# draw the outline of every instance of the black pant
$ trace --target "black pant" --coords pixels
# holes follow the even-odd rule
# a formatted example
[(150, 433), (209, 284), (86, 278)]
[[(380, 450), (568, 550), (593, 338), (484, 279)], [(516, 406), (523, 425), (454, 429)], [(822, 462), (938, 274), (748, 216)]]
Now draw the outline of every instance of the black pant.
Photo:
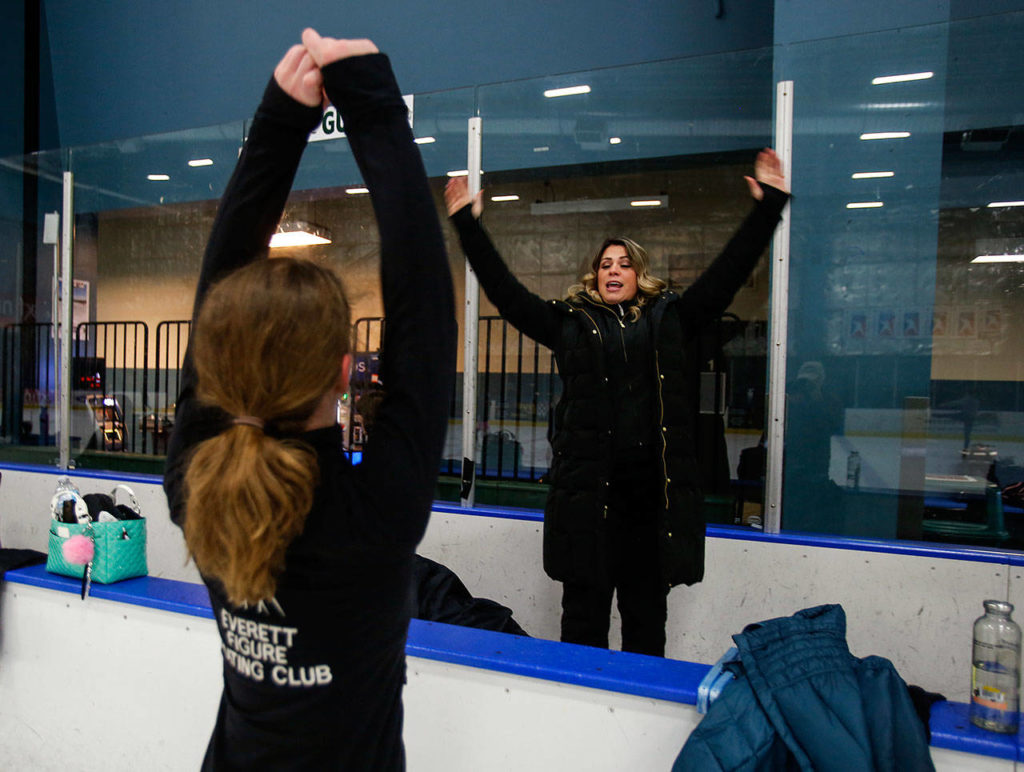
[(609, 581), (599, 585), (567, 582), (563, 584), (561, 641), (607, 648), (612, 596), (615, 592), (622, 623), (622, 650), (664, 657), (668, 586), (661, 577), (656, 528), (657, 486), (647, 479), (640, 486), (635, 477), (629, 484), (614, 484), (609, 501), (608, 534)]

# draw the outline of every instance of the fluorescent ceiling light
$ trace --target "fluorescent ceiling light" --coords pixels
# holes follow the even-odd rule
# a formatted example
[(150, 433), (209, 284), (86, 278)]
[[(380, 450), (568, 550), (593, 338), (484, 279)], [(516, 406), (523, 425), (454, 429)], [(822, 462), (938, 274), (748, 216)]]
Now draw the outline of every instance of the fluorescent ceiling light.
[(884, 202), (878, 201), (872, 202), (853, 202), (845, 204), (847, 209), (857, 209), (876, 208), (880, 208), (884, 206)]
[(303, 221), (298, 220), (283, 222), (279, 225), (277, 231), (272, 237), (270, 243), (270, 248), (309, 246), (327, 244), (331, 243), (331, 234), (328, 229)]
[(436, 142), (436, 138), (432, 136), (427, 136), (423, 137), (415, 138), (414, 141), (417, 144), (430, 144)]
[(930, 79), (935, 73), (930, 72), (923, 72), (886, 76), (877, 77), (872, 80), (872, 85), (877, 85)]
[(622, 141), (623, 140), (619, 137), (610, 137), (608, 141), (609, 141), (609, 144), (616, 145), (621, 143)]
[[(464, 169), (462, 170), (451, 170), (446, 173), (448, 177), (469, 177), (469, 171)], [(480, 173), (481, 175), (484, 173), (481, 169)]]
[(586, 94), (590, 93), (591, 89), (589, 85), (583, 85), (545, 90), (542, 94), (547, 98), (553, 98), (572, 95)]
[(917, 109), (937, 106), (935, 102), (884, 102), (882, 103), (868, 103), (860, 105), (860, 107), (871, 110), (892, 109)]
[(344, 191), (350, 195), (358, 195), (370, 193), (367, 187), (352, 187), (352, 188), (348, 188)]
[(206, 158), (199, 159), (188, 160), (188, 165), (191, 167), (201, 167), (210, 166), (214, 163), (212, 159)]
[(170, 176), (166, 174), (147, 174), (147, 180), (154, 181), (168, 181), (170, 178)]
[(859, 138), (862, 140), (876, 140), (889, 139), (906, 138), (911, 136), (910, 132), (899, 131), (901, 132), (885, 132), (867, 133), (861, 134)]
[(503, 202), (518, 201), (520, 197), (517, 195), (513, 194), (511, 195), (502, 195), (492, 196), (491, 199), (492, 202)]
[(550, 150), (550, 146), (539, 146), (533, 148), (533, 152), (546, 152)]
[(1024, 254), (1012, 255), (1014, 254), (1005, 254), (1001, 255), (979, 255), (970, 262), (975, 263), (999, 263), (1020, 262), (1024, 262)]
[(994, 208), (1017, 207), (1024, 206), (1024, 201), (1001, 201), (997, 202), (992, 202), (986, 205), (989, 208)]
[(859, 172), (851, 175), (851, 179), (864, 179), (885, 178), (894, 177), (894, 171), (879, 171), (877, 172)]
[(638, 206), (652, 206), (668, 207), (670, 198), (666, 195), (640, 196), (615, 198), (587, 199), (535, 203), (531, 204), (531, 215), (539, 215), (579, 213), (631, 210)]

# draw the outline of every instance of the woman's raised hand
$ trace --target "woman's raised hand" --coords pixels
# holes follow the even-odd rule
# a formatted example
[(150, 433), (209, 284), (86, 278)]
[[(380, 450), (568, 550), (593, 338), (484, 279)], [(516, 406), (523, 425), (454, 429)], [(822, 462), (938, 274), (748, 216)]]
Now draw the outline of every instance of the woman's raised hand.
[(367, 39), (337, 39), (329, 37), (321, 37), (313, 28), (306, 28), (302, 34), (302, 43), (311, 56), (317, 67), (321, 68), (342, 59), (364, 55), (378, 53), (378, 48), (373, 42)]
[(287, 94), (300, 103), (313, 108), (322, 103), (322, 78), (319, 68), (303, 45), (296, 44), (289, 49), (274, 70), (274, 77), (277, 83)]
[(467, 205), (472, 203), (472, 214), (477, 220), (481, 216), (483, 207), (482, 191), (477, 193), (475, 197), (470, 198), (467, 178), (463, 177), (450, 178), (445, 188), (445, 200), (447, 211), (450, 217)]
[(754, 172), (754, 177), (745, 176), (752, 197), (759, 201), (763, 199), (763, 192), (760, 183), (766, 184), (787, 193), (789, 192), (788, 184), (783, 171), (781, 160), (773, 149), (766, 148), (759, 152), (755, 161)]

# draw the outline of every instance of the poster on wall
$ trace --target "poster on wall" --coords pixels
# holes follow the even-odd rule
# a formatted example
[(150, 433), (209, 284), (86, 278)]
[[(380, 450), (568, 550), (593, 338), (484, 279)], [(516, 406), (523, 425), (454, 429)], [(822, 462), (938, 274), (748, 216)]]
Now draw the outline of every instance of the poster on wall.
[(879, 338), (894, 338), (896, 335), (896, 312), (892, 310), (884, 310), (878, 312), (877, 321), (877, 331), (876, 333)]
[(957, 315), (956, 336), (962, 338), (971, 338), (976, 337), (977, 328), (976, 321), (976, 315), (974, 309), (959, 309)]
[(906, 338), (915, 338), (921, 336), (921, 313), (918, 311), (906, 311), (903, 316), (902, 335)]

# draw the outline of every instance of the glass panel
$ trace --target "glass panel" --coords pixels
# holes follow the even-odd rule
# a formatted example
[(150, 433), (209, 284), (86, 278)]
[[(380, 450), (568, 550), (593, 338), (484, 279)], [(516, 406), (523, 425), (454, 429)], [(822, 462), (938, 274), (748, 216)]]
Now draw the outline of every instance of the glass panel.
[[(56, 459), (55, 439), (57, 415), (54, 404), (55, 351), (51, 321), (54, 245), (43, 243), (44, 213), (61, 211), (63, 162), (60, 151), (0, 160), (0, 323), (0, 460), (51, 465)], [(26, 212), (25, 201), (33, 202)]]
[[(777, 74), (795, 82), (794, 182), (787, 393), (788, 397), (783, 523), (786, 530), (1022, 547), (1019, 502), (1002, 501), (1001, 489), (1021, 479), (1024, 450), (1020, 317), (1022, 274), (1021, 262), (980, 263), (978, 255), (1024, 255), (1024, 207), (991, 204), (1024, 198), (1024, 134), (1015, 105), (1024, 77), (1011, 52), (1024, 30), (1024, 15), (1017, 14), (791, 46), (778, 51)], [(889, 76), (909, 74), (916, 77), (891, 83)]]
[(196, 279), (217, 200), (232, 171), (243, 136), (243, 123), (236, 123), (71, 149), (70, 166), (74, 176), (75, 246), (74, 256), (71, 449), (77, 466), (159, 473), (170, 429)]
[[(364, 415), (372, 410), (381, 387), (378, 381), (380, 353), (385, 325), (379, 286), (379, 241), (371, 204), (347, 141), (337, 131), (327, 132), (322, 124), (318, 134), (328, 133), (336, 138), (312, 142), (307, 148), (283, 220), (302, 220), (330, 231), (331, 245), (294, 249), (274, 249), (274, 254), (310, 257), (332, 266), (341, 277), (348, 291), (352, 311), (355, 367), (349, 398), (342, 408), (347, 440), (352, 450), (359, 452), (373, 418)], [(473, 88), (409, 96), (413, 134), (421, 141), (419, 147), (432, 187), (436, 191), (438, 211), (443, 213), (441, 195), (447, 171), (466, 166), (467, 119), (475, 112)], [(460, 425), (456, 425), (448, 436), (442, 470), (451, 473), (461, 465)], [(452, 271), (457, 285), (462, 285), (461, 265)], [(460, 416), (454, 394), (450, 415)], [(331, 130), (332, 112), (328, 111), (326, 128)], [(454, 254), (455, 245), (449, 242), (449, 249)]]
[[(480, 89), (480, 114), (483, 120), (485, 172), (582, 164), (606, 164), (614, 161), (701, 155), (763, 147), (771, 136), (772, 51), (763, 49), (616, 68), (485, 86)], [(545, 96), (570, 88), (587, 88), (587, 93)]]
[[(772, 55), (767, 49), (484, 86), (479, 89), (487, 228), (511, 270), (529, 289), (545, 298), (563, 298), (605, 237), (632, 237), (649, 251), (652, 273), (680, 290), (692, 283), (723, 247), (751, 207), (744, 179), (758, 150), (771, 143)], [(768, 266), (762, 263), (718, 325), (701, 340), (702, 377), (699, 456), (710, 521), (759, 523), (761, 494), (735, 481), (743, 449), (757, 449), (764, 422)], [(486, 500), (489, 480), (530, 482), (543, 478), (551, 459), (549, 415), (561, 389), (552, 355), (501, 322), (493, 305), (482, 296), (478, 396), (478, 476), (485, 480), (477, 500)], [(537, 494), (502, 495), (502, 503), (538, 506)], [(548, 97), (552, 90), (586, 87), (587, 92)], [(762, 476), (761, 465), (753, 464), (755, 478)]]
[[(159, 472), (171, 428), (199, 264), (219, 198), (235, 164), (246, 126), (241, 122), (71, 150), (70, 165), (75, 174), (75, 340), (72, 376), (75, 387), (72, 426), (73, 453), (79, 466)], [(330, 112), (316, 135), (329, 137), (308, 145), (282, 220), (309, 222), (329, 231), (330, 245), (274, 250), (274, 254), (306, 257), (333, 265), (348, 286), (356, 328), (357, 364), (365, 376), (354, 379), (351, 403), (373, 388), (379, 355), (382, 306), (379, 293), (378, 238), (368, 196), (360, 194), (361, 177), (343, 133)], [(410, 97), (414, 134), (434, 139), (420, 145), (429, 174), (441, 176), (456, 165), (466, 165), (466, 119), (473, 113), (473, 89)], [(345, 414), (350, 440), (357, 449), (362, 439), (361, 419)], [(451, 457), (461, 458), (460, 448)]]

